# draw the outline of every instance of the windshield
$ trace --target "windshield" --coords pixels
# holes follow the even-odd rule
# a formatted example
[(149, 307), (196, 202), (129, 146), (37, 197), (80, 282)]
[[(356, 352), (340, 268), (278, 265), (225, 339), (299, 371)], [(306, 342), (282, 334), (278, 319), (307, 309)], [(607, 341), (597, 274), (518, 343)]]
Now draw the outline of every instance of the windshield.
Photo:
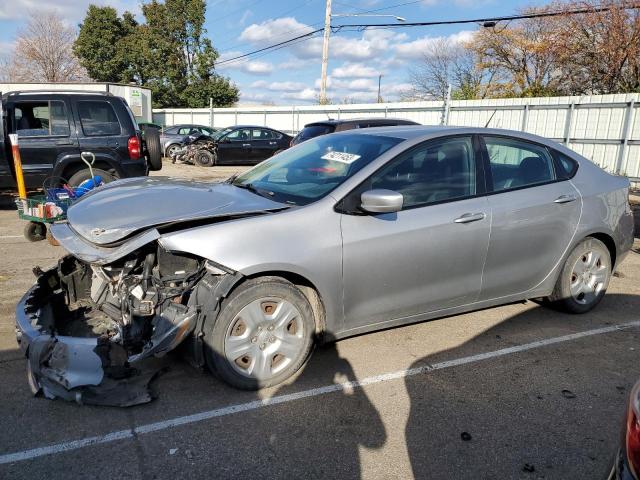
[(233, 129), (231, 128), (227, 128), (223, 129), (213, 133), (211, 136), (216, 140), (218, 140), (229, 133), (233, 131)]
[(345, 134), (343, 135), (328, 135), (314, 138), (279, 154), (261, 163), (233, 180), (233, 185), (248, 189), (279, 202), (297, 205), (306, 205), (323, 197), (369, 163), (404, 139), (390, 137), (358, 134)]

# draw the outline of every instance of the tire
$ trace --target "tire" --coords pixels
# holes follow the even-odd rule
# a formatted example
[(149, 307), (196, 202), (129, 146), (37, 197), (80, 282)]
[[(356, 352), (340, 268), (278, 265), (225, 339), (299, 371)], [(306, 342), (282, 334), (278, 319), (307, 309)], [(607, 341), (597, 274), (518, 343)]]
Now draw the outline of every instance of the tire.
[(31, 242), (35, 242), (45, 240), (47, 233), (47, 229), (44, 223), (29, 221), (24, 228), (24, 235), (27, 240)]
[(205, 357), (208, 367), (225, 382), (234, 387), (245, 390), (254, 390), (279, 384), (293, 375), (304, 365), (310, 354), (313, 344), (315, 325), (312, 308), (304, 294), (291, 283), (278, 277), (262, 277), (249, 280), (241, 285), (223, 302), (220, 313), (214, 324), (208, 328), (205, 324)]
[(158, 171), (162, 169), (162, 151), (159, 132), (156, 128), (149, 127), (144, 130), (144, 141), (146, 145), (149, 170), (154, 171)]
[(173, 153), (179, 149), (181, 145), (177, 144), (170, 144), (165, 150), (165, 156), (168, 157), (172, 157)]
[(199, 150), (195, 153), (194, 157), (194, 162), (197, 166), (204, 167), (209, 167), (213, 166), (215, 162), (214, 155), (210, 152), (206, 150)]
[(612, 274), (611, 256), (606, 246), (600, 241), (592, 237), (588, 237), (576, 246), (567, 259), (558, 278), (553, 292), (548, 299), (552, 306), (565, 312), (578, 314), (585, 313), (593, 309), (602, 299), (606, 292)]
[[(68, 185), (72, 187), (77, 187), (84, 181), (91, 178), (90, 172), (88, 168), (77, 171), (69, 179)], [(98, 175), (101, 176), (103, 183), (109, 183), (118, 179), (118, 177), (104, 170), (97, 168), (93, 168), (94, 175)]]

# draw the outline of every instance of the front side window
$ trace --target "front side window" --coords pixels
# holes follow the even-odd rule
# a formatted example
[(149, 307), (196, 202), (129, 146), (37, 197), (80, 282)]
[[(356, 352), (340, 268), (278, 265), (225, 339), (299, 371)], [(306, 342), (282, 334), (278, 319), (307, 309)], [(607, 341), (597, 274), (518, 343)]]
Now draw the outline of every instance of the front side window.
[(115, 112), (111, 104), (105, 101), (78, 101), (78, 110), (83, 131), (86, 136), (98, 136), (119, 135), (121, 132), (121, 127)]
[(465, 136), (427, 142), (403, 153), (371, 177), (359, 190), (364, 191), (371, 189), (388, 189), (402, 194), (404, 198), (403, 209), (470, 197), (476, 194), (476, 170), (472, 138)]
[(543, 146), (516, 139), (486, 136), (484, 139), (489, 157), (490, 170), (493, 181), (493, 191), (501, 191), (546, 183), (555, 180), (552, 158), (547, 149)]
[(226, 137), (226, 138), (232, 141), (238, 141), (249, 142), (251, 139), (251, 129), (238, 129), (230, 132)]
[(249, 189), (258, 194), (279, 202), (296, 205), (305, 205), (318, 200), (340, 185), (362, 168), (404, 139), (382, 136), (350, 134), (352, 135), (322, 136), (309, 140), (283, 152), (261, 163), (236, 178), (232, 184), (238, 187)]
[(14, 131), (20, 136), (26, 137), (43, 136), (68, 136), (70, 133), (69, 123), (64, 102), (60, 101), (42, 101), (38, 102), (21, 102), (16, 105), (15, 110), (15, 127)]

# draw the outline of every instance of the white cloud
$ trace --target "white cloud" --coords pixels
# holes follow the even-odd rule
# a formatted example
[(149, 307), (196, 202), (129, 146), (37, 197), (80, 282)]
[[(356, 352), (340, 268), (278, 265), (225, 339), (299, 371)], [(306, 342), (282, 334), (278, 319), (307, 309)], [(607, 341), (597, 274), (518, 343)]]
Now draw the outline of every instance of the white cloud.
[(361, 63), (345, 63), (340, 67), (334, 68), (332, 71), (331, 76), (335, 78), (354, 78), (373, 77), (377, 77), (380, 73), (379, 71), (369, 66), (365, 65)]
[(421, 57), (431, 47), (437, 42), (445, 39), (454, 43), (462, 43), (471, 40), (474, 33), (473, 31), (462, 31), (445, 37), (430, 37), (426, 36), (412, 41), (398, 44), (394, 46), (395, 52), (398, 57), (406, 59), (416, 59)]
[(249, 18), (249, 17), (253, 16), (253, 11), (252, 11), (248, 9), (247, 8), (239, 20), (239, 24), (242, 25), (244, 25)]
[(137, 0), (14, 0), (12, 1), (4, 0), (0, 2), (0, 21), (22, 19), (28, 17), (31, 12), (52, 11), (57, 13), (65, 19), (69, 23), (74, 25), (83, 19), (90, 4), (94, 4), (100, 6), (110, 6), (116, 8), (120, 14), (126, 10), (136, 14), (140, 14), (140, 2)]
[(223, 63), (219, 65), (216, 65), (216, 69), (221, 71), (226, 70), (237, 70), (254, 75), (269, 75), (273, 70), (273, 63), (256, 60), (254, 61), (244, 58), (236, 60), (230, 60), (243, 54), (239, 51), (230, 51), (222, 54), (218, 58), (217, 63), (225, 62), (230, 59), (229, 63)]
[(258, 80), (250, 85), (251, 88), (259, 88), (266, 89), (271, 91), (284, 92), (295, 92), (303, 90), (308, 86), (305, 83), (289, 81), (279, 82), (274, 82), (270, 83), (263, 80)]
[(308, 101), (316, 100), (320, 94), (317, 90), (310, 88), (306, 88), (301, 91), (297, 92), (292, 92), (284, 93), (282, 96), (283, 99), (288, 99)]
[(271, 42), (285, 35), (292, 37), (308, 33), (315, 29), (305, 24), (298, 22), (295, 18), (289, 17), (267, 20), (259, 24), (253, 24), (244, 29), (240, 36), (240, 40), (257, 44), (265, 42)]

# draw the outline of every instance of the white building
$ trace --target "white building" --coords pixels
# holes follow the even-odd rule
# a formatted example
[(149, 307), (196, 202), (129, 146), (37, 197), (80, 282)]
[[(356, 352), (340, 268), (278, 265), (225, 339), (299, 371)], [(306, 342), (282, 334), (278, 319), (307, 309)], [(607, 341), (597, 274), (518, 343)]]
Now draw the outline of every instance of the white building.
[(136, 117), (136, 120), (143, 122), (152, 122), (152, 115), (151, 90), (146, 88), (135, 85), (110, 83), (82, 82), (76, 83), (0, 83), (0, 93), (3, 94), (12, 91), (45, 90), (78, 90), (108, 92), (125, 99)]

